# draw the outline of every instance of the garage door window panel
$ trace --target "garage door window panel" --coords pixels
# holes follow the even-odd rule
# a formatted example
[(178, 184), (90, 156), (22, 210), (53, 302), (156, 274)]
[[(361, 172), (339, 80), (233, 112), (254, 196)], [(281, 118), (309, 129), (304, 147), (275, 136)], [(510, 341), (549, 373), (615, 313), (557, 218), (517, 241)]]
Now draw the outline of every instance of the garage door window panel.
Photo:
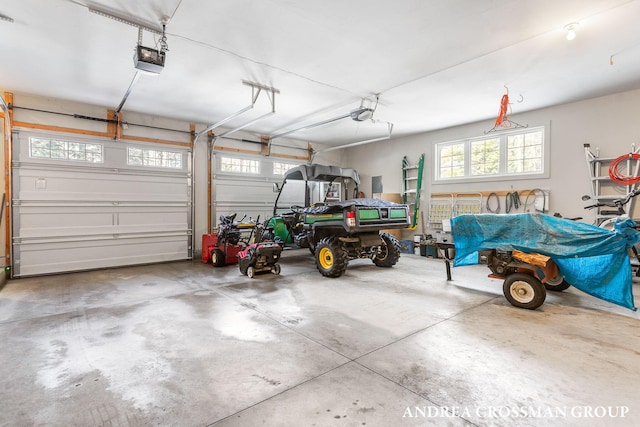
[(231, 157), (221, 157), (220, 162), (220, 166), (221, 172), (229, 172), (251, 174), (260, 174), (260, 165), (259, 161), (250, 159), (237, 158)]
[(279, 176), (283, 176), (286, 172), (294, 167), (298, 166), (297, 164), (278, 162), (273, 162), (273, 175)]
[(31, 137), (29, 140), (29, 156), (33, 158), (76, 161), (95, 163), (103, 163), (103, 144), (88, 143), (60, 140)]
[(128, 147), (127, 154), (127, 165), (165, 168), (182, 169), (182, 153), (177, 152), (157, 150), (132, 147)]

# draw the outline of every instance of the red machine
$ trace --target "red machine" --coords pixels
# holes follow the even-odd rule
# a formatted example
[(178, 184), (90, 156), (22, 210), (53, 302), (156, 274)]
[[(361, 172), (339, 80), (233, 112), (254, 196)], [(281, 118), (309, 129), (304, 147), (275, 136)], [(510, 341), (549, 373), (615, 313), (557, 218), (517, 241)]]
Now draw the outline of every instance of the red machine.
[(235, 221), (236, 213), (228, 216), (220, 215), (220, 223), (217, 233), (207, 234), (202, 234), (202, 262), (205, 263), (211, 262), (215, 267), (238, 263), (238, 259), (237, 255), (249, 242), (255, 223), (244, 223)]
[(219, 242), (219, 236), (216, 232), (212, 234), (202, 234), (202, 263), (208, 263), (210, 262), (217, 267), (238, 262), (237, 254), (243, 249), (243, 246), (236, 244), (231, 244), (227, 242)]

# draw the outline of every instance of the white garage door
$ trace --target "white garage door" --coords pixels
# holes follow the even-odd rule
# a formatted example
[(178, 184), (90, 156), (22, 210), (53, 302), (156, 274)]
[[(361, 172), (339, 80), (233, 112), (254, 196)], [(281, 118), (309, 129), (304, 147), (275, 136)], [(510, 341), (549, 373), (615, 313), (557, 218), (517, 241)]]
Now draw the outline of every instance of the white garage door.
[(273, 192), (273, 184), (282, 182), (284, 172), (289, 168), (299, 165), (299, 161), (259, 156), (244, 156), (233, 153), (218, 152), (212, 158), (212, 166), (214, 171), (212, 191), (214, 225), (218, 224), (220, 215), (238, 214), (237, 220), (247, 214), (247, 218), (255, 219), (259, 217), (261, 222), (272, 216), (274, 203), (277, 194)]
[(106, 139), (87, 139), (61, 134), (44, 134), (23, 130), (14, 134), (12, 211), (13, 215), (12, 267), (14, 277), (186, 259), (192, 258), (191, 195), (190, 177), (191, 152), (183, 148), (165, 145), (140, 144)]

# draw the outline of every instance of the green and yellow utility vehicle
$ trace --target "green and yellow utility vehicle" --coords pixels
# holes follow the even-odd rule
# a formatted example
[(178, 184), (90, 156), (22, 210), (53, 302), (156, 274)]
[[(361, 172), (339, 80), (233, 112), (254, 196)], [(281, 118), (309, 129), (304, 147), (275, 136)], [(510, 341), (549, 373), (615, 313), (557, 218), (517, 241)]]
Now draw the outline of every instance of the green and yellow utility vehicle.
[(378, 199), (358, 197), (359, 176), (354, 169), (320, 165), (301, 165), (286, 172), (283, 183), (274, 188), (278, 193), (274, 207), (274, 217), (268, 222), (269, 237), (287, 246), (295, 246), (309, 249), (314, 256), (317, 268), (322, 275), (328, 277), (338, 277), (345, 273), (349, 259), (369, 258), (379, 267), (390, 267), (396, 264), (400, 255), (400, 246), (396, 237), (382, 230), (402, 229), (410, 226), (408, 206)]

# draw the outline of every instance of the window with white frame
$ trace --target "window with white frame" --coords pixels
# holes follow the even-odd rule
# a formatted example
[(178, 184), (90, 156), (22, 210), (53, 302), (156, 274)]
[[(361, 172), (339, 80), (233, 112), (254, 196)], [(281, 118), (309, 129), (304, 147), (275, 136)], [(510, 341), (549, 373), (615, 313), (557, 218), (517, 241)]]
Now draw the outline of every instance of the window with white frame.
[(58, 160), (64, 160), (97, 163), (103, 163), (103, 145), (95, 143), (87, 143), (35, 137), (29, 137), (29, 156), (32, 158), (42, 158)]
[(532, 132), (515, 135), (511, 135), (507, 136), (507, 173), (511, 174), (516, 173), (533, 173), (542, 171), (543, 136), (542, 132)]
[(436, 180), (489, 178), (499, 176), (512, 176), (538, 174), (544, 173), (544, 128), (533, 128), (505, 133), (491, 137), (475, 138), (462, 141), (456, 141), (436, 144)]
[(492, 138), (482, 140), (470, 141), (470, 159), (471, 163), (470, 171), (472, 176), (476, 176), (495, 175), (499, 173), (500, 155), (500, 138)]
[(220, 157), (220, 170), (223, 172), (232, 172), (241, 173), (258, 174), (260, 173), (259, 162), (258, 160), (254, 160), (231, 157)]
[(457, 143), (444, 145), (438, 148), (438, 155), (439, 161), (438, 176), (442, 179), (458, 177), (464, 176), (465, 172), (465, 147), (463, 143)]
[(182, 168), (182, 154), (179, 152), (132, 147), (127, 147), (127, 164), (134, 166), (141, 166), (167, 168), (174, 168), (178, 169)]
[(289, 170), (298, 165), (295, 164), (279, 162), (273, 162), (273, 174), (275, 175), (282, 176)]

